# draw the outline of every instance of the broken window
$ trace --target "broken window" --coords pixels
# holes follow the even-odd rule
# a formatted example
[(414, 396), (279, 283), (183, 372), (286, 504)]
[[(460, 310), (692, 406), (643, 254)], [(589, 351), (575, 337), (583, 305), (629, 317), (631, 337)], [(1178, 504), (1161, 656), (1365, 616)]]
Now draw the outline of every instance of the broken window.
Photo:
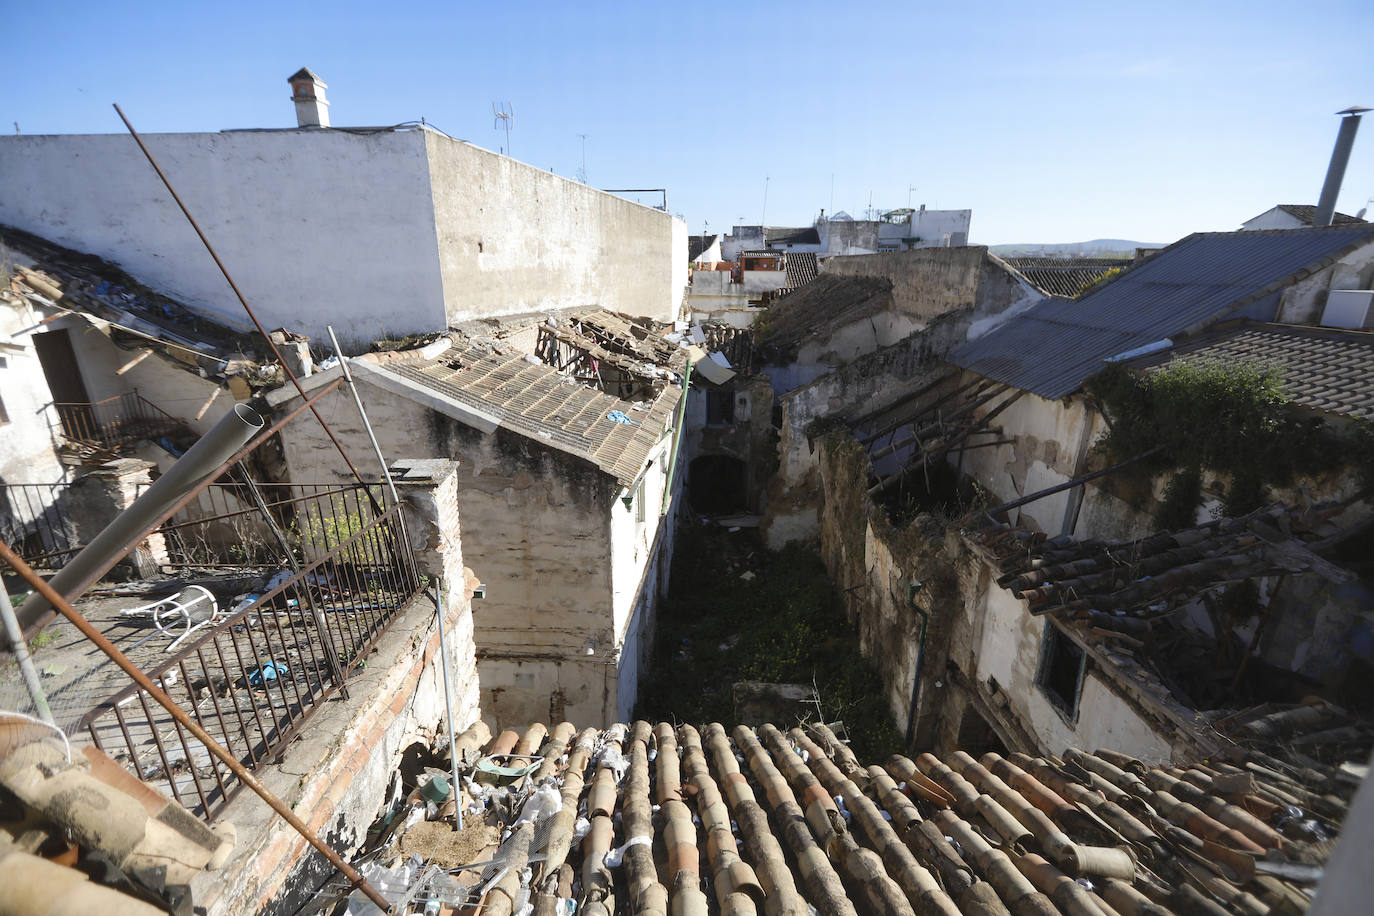
[(707, 390), (707, 412), (706, 421), (707, 425), (731, 425), (734, 421), (734, 393), (732, 389), (721, 388)]
[(1071, 720), (1076, 720), (1087, 656), (1081, 648), (1047, 619), (1041, 647), (1037, 684), (1050, 702)]

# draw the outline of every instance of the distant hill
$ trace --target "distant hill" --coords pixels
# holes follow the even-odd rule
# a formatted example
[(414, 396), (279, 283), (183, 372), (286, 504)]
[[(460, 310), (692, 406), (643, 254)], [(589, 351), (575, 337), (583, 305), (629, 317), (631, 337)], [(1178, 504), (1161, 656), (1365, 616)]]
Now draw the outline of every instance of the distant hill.
[(1024, 243), (997, 245), (989, 247), (992, 253), (1002, 256), (1018, 257), (1033, 256), (1090, 256), (1099, 257), (1117, 255), (1125, 257), (1133, 256), (1137, 247), (1156, 248), (1165, 247), (1160, 243), (1150, 243), (1120, 239), (1096, 239), (1088, 241), (1075, 243)]

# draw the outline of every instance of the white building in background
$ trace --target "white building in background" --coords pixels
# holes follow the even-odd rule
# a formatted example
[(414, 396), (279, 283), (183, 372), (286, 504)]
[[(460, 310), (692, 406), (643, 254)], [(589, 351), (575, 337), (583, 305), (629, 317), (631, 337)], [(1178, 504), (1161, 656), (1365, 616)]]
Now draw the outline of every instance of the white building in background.
[(972, 210), (930, 210), (923, 204), (917, 209), (905, 208), (889, 211), (876, 219), (856, 220), (842, 212), (828, 218), (823, 211), (814, 226), (792, 227), (745, 225), (734, 226), (721, 242), (722, 257), (727, 261), (735, 261), (745, 251), (766, 249), (777, 251), (813, 252), (822, 258), (934, 247), (962, 247), (968, 244)]
[[(687, 226), (670, 215), (452, 138), (423, 124), (380, 128), (330, 128), (322, 81), (305, 69), (290, 78), (299, 126), (292, 129), (156, 134), (143, 138), (268, 328), (283, 326), (319, 339), (331, 323), (348, 346), (444, 328), (462, 321), (517, 313), (596, 307), (659, 320), (675, 319), (687, 282)], [(132, 139), (122, 134), (0, 136), (0, 221), (56, 243), (110, 260), (158, 291), (230, 324), (244, 326), (245, 317), (224, 280)]]

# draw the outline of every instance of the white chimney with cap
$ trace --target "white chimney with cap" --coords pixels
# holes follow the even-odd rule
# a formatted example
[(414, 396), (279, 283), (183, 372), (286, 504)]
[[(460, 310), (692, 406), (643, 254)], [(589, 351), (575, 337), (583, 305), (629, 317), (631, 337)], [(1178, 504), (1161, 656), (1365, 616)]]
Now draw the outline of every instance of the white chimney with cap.
[(295, 105), (299, 128), (316, 127), (328, 128), (330, 124), (328, 112), (329, 104), (325, 97), (326, 84), (307, 67), (303, 67), (287, 79), (293, 90), (292, 99)]

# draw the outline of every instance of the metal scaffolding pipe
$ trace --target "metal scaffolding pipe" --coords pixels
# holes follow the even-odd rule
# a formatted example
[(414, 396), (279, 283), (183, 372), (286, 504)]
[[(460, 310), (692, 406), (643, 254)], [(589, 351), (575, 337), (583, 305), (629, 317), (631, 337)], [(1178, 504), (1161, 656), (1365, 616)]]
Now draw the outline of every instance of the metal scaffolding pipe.
[[(68, 600), (74, 599), (144, 538), (161, 517), (190, 489), (211, 475), (218, 475), (226, 461), (264, 425), (263, 417), (245, 404), (236, 404), (233, 409), (187, 451), (140, 496), (97, 535), (50, 580), (51, 588)], [(33, 622), (53, 607), (41, 592), (25, 602), (23, 608), (25, 621)]]

